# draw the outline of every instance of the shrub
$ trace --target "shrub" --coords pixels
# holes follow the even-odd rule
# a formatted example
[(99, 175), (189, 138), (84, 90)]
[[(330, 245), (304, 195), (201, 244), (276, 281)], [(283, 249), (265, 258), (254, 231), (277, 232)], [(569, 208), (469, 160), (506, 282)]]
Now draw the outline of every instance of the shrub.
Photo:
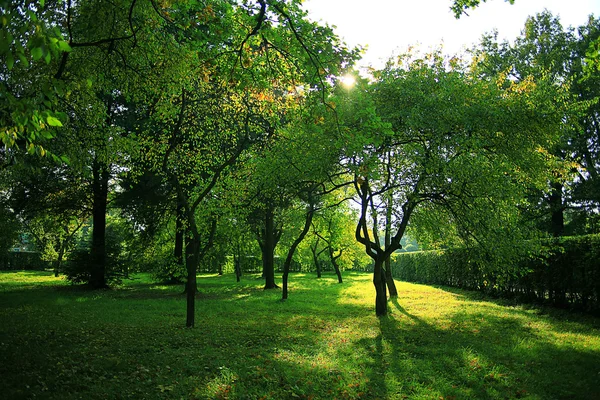
[(600, 235), (557, 238), (528, 243), (527, 252), (523, 252), (512, 262), (500, 262), (487, 256), (486, 251), (479, 249), (451, 249), (443, 251), (427, 251), (396, 254), (392, 261), (394, 277), (407, 281), (451, 286), (484, 291), (498, 295), (516, 297), (525, 300), (541, 301), (560, 306), (570, 306), (592, 311), (600, 311)]

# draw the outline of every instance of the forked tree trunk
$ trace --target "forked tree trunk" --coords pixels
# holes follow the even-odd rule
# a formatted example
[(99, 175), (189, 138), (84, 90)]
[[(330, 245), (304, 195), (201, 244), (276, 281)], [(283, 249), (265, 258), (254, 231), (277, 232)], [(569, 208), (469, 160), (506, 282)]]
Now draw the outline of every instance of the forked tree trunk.
[(391, 263), (390, 257), (386, 258), (385, 263), (385, 272), (386, 282), (389, 293), (390, 298), (397, 298), (398, 294), (394, 279), (393, 279)]

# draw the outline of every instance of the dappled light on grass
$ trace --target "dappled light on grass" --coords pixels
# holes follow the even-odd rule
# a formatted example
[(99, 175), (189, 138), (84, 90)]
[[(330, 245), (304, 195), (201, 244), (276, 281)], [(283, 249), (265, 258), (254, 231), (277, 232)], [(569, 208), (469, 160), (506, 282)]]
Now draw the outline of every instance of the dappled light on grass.
[(9, 290), (16, 286), (22, 287), (26, 285), (37, 286), (47, 286), (68, 285), (68, 283), (63, 276), (55, 277), (53, 272), (45, 271), (19, 271), (15, 272), (5, 271), (0, 271), (0, 291)]
[(90, 292), (36, 286), (35, 278), (13, 285), (11, 291), (2, 291), (0, 305), (0, 354), (1, 392), (11, 398), (43, 397), (50, 399), (103, 398), (278, 399), (291, 398), (310, 399), (434, 399), (598, 398), (598, 377), (600, 361), (600, 322), (595, 318), (553, 310), (528, 309), (464, 292), (398, 282), (399, 298), (389, 300), (389, 316), (380, 318), (373, 316), (374, 296), (370, 274), (346, 273), (341, 286), (332, 274), (319, 279), (310, 274), (291, 274), (289, 301), (281, 303), (279, 291), (264, 291), (262, 281), (253, 275), (245, 276), (238, 285), (233, 276), (198, 276), (197, 328), (185, 329), (185, 302), (181, 285), (157, 285), (142, 275), (113, 290)]

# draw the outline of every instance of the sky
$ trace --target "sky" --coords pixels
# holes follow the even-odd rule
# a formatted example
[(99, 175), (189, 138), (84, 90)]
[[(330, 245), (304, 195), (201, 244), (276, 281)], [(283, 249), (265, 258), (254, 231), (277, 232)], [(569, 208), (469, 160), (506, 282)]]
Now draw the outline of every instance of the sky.
[(426, 51), (442, 44), (444, 53), (452, 55), (460, 54), (465, 48), (477, 43), (483, 34), (496, 28), (500, 39), (514, 40), (521, 32), (528, 16), (541, 12), (545, 9), (559, 16), (563, 27), (584, 25), (590, 13), (600, 18), (600, 0), (518, 0), (512, 5), (502, 0), (489, 0), (459, 19), (455, 19), (450, 9), (452, 0), (305, 0), (303, 6), (309, 13), (309, 18), (336, 26), (335, 32), (350, 46), (362, 45), (368, 47), (359, 66), (381, 68), (390, 56), (404, 52), (409, 46), (418, 45), (421, 50)]

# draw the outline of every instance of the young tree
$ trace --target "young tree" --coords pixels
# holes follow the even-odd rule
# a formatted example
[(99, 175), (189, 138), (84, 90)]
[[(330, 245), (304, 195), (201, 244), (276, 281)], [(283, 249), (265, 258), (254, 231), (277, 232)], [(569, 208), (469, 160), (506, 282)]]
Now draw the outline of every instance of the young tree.
[[(313, 234), (315, 239), (311, 247), (313, 251), (313, 259), (315, 264), (319, 262), (318, 257), (322, 252), (326, 252), (330, 262), (338, 279), (338, 283), (343, 283), (342, 272), (342, 267), (351, 268), (356, 260), (356, 253), (360, 254), (364, 254), (364, 250), (359, 248), (354, 236), (354, 232), (355, 222), (357, 218), (356, 211), (351, 208), (348, 204), (352, 199), (349, 198), (349, 186), (332, 193), (324, 199), (322, 210), (317, 215), (313, 223)], [(323, 247), (318, 254), (316, 252), (319, 244)], [(318, 277), (320, 277), (320, 271), (318, 271)]]

